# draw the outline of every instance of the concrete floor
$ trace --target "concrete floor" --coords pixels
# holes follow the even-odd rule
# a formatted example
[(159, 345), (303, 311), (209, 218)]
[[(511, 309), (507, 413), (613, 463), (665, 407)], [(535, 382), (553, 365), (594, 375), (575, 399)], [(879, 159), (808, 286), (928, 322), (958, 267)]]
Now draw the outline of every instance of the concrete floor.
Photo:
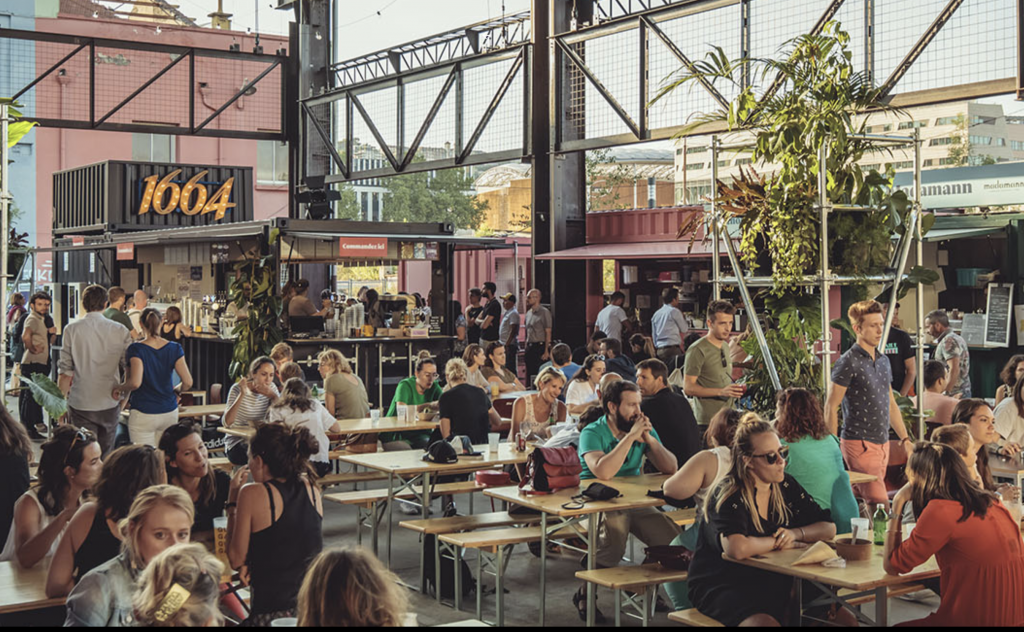
[[(515, 548), (505, 576), (505, 626), (539, 626), (538, 600), (540, 560), (529, 552), (526, 546), (520, 545)], [(546, 627), (584, 626), (570, 600), (579, 586), (573, 574), (579, 569), (579, 554), (570, 552), (565, 555), (548, 555)], [(392, 570), (409, 586), (419, 586), (419, 535), (397, 526), (404, 517), (396, 508), (393, 536), (393, 553)], [(417, 614), (419, 626), (431, 626), (475, 619), (475, 595), (463, 600), (461, 613), (451, 607), (439, 604), (432, 598), (410, 588), (411, 611)], [(356, 544), (356, 509), (325, 502), (323, 530), (325, 547), (337, 547)], [(926, 591), (912, 597), (921, 597), (920, 601), (897, 599), (890, 601), (890, 622), (894, 624), (927, 616), (937, 608), (939, 600), (933, 593)], [(607, 618), (606, 626), (614, 626), (612, 592), (599, 588), (597, 604)], [(496, 620), (494, 594), (483, 597), (483, 620), (492, 623)], [(475, 493), (474, 506), (476, 513), (490, 511), (490, 499)], [(651, 625), (660, 626), (675, 626), (664, 613), (656, 613)], [(469, 511), (469, 496), (458, 496), (456, 501), (461, 514)], [(623, 626), (641, 626), (640, 620), (623, 616)], [(476, 567), (475, 552), (468, 552), (466, 559), (474, 574)], [(385, 537), (383, 527), (380, 534), (381, 557), (384, 558)], [(9, 400), (8, 408), (17, 418), (17, 401)], [(493, 590), (493, 577), (485, 575), (484, 586)], [(440, 516), (439, 500), (433, 503), (434, 516)], [(369, 531), (364, 531), (363, 543), (369, 546)], [(642, 544), (636, 543), (636, 555), (642, 555)], [(352, 486), (333, 488), (337, 491), (348, 491)], [(873, 604), (864, 607), (869, 614), (873, 612)], [(371, 483), (370, 487), (382, 487), (381, 483)]]

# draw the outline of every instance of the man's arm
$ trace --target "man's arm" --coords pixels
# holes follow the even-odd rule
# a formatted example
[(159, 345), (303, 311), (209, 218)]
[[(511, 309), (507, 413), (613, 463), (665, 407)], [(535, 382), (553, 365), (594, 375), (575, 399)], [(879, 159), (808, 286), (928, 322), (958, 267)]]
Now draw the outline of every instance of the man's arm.
[(592, 451), (584, 454), (584, 458), (590, 470), (597, 479), (608, 480), (615, 477), (623, 465), (633, 444), (633, 440), (628, 436), (624, 440), (619, 442), (611, 452), (605, 453), (598, 451)]
[(848, 387), (839, 385), (830, 381), (830, 389), (825, 412), (827, 429), (834, 435), (838, 435), (838, 409), (844, 397)]
[[(909, 437), (901, 412), (895, 398), (894, 392), (890, 389), (889, 393), (890, 397), (889, 411), (890, 419), (890, 424), (893, 429), (902, 442)], [(908, 449), (908, 454), (913, 450)]]
[(25, 326), (22, 337), (22, 341), (25, 346), (32, 354), (36, 354), (40, 353), (35, 346), (32, 341), (32, 333), (31, 328)]
[(656, 438), (653, 433), (649, 431), (644, 433), (643, 437), (648, 446), (648, 457), (654, 465), (661, 473), (670, 475), (675, 473), (678, 468), (678, 463), (675, 455), (671, 452)]
[(905, 369), (905, 376), (903, 384), (900, 390), (900, 394), (905, 397), (907, 397), (915, 382), (917, 370), (916, 367), (916, 359), (912, 357), (904, 361)]
[(960, 357), (948, 358), (949, 376), (945, 394), (950, 395), (953, 389), (959, 386), (961, 365), (960, 362)]
[(707, 398), (724, 397), (733, 398), (742, 396), (743, 392), (741, 387), (733, 384), (723, 388), (709, 388), (701, 386), (697, 383), (698, 376), (694, 375), (686, 375), (684, 378), (684, 391), (686, 395), (690, 397)]

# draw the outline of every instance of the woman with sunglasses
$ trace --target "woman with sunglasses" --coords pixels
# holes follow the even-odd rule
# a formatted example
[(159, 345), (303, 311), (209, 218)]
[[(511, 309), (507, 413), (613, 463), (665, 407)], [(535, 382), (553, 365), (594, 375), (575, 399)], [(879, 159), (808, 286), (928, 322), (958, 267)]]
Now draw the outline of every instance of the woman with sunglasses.
[(95, 499), (83, 504), (74, 515), (60, 539), (47, 575), (46, 594), (50, 599), (67, 595), (78, 580), (91, 570), (116, 557), (122, 548), (122, 536), (118, 526), (121, 520), (127, 517), (134, 501), (141, 491), (154, 485), (163, 485), (167, 481), (163, 453), (150, 446), (139, 445), (121, 447), (109, 454), (103, 465), (99, 479), (94, 488)]
[(964, 460), (952, 447), (920, 441), (908, 461), (907, 472), (917, 524), (911, 534), (905, 540), (902, 531), (902, 516), (896, 512), (888, 525), (883, 560), (884, 571), (893, 575), (908, 573), (934, 555), (939, 564), (942, 600), (938, 610), (924, 619), (910, 623), (915, 626), (959, 626), (984, 627), (1024, 625), (1024, 601), (1020, 598), (1024, 584), (1024, 552), (1018, 523), (994, 493), (981, 489), (972, 480)]
[(785, 473), (787, 450), (772, 427), (755, 416), (749, 415), (742, 420), (736, 432), (732, 452), (732, 465), (728, 474), (706, 499), (700, 535), (695, 554), (689, 569), (689, 598), (700, 612), (729, 626), (776, 626), (785, 623), (794, 585), (777, 574), (726, 561), (722, 554), (740, 561), (773, 551), (800, 548), (810, 543), (832, 539), (837, 532), (827, 510), (821, 509), (795, 479)]
[(566, 395), (565, 399), (568, 413), (572, 416), (577, 417), (588, 409), (590, 405), (598, 401), (597, 389), (606, 368), (604, 355), (593, 354), (586, 357), (582, 365), (570, 381), (566, 389)]
[(30, 568), (55, 552), (59, 538), (77, 510), (85, 495), (99, 479), (102, 465), (101, 450), (95, 436), (87, 430), (66, 426), (57, 428), (52, 439), (43, 445), (38, 472), (38, 482), (20, 498), (14, 508), (14, 519), (0, 561), (17, 561), (22, 568)]

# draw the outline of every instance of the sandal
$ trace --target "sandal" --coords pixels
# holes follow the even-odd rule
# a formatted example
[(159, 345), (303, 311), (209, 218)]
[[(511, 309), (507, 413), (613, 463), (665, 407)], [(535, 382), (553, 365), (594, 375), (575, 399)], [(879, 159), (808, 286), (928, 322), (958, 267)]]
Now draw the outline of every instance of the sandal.
[[(587, 605), (586, 586), (582, 586), (572, 597), (572, 601), (581, 620), (586, 622), (587, 618)], [(594, 620), (595, 624), (602, 624), (606, 621), (604, 616), (595, 604), (595, 616)], [(597, 595), (595, 593), (595, 603), (597, 599)]]

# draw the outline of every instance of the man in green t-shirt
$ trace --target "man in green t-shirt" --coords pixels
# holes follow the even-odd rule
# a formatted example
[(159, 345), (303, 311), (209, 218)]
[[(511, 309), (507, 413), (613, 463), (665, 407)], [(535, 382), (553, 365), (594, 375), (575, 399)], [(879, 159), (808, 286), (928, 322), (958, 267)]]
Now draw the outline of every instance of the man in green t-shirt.
[(129, 331), (133, 340), (137, 338), (137, 333), (132, 323), (130, 318), (123, 310), (126, 300), (126, 292), (120, 286), (114, 286), (108, 289), (108, 306), (103, 313), (104, 317), (124, 325)]
[[(436, 381), (438, 375), (435, 360), (428, 357), (418, 360), (415, 366), (415, 375), (402, 380), (398, 385), (386, 416), (393, 417), (397, 415), (397, 408), (399, 404), (415, 406), (418, 413), (426, 409), (439, 400), (443, 391)], [(427, 431), (411, 431), (400, 433), (381, 433), (381, 440), (386, 451), (409, 449), (422, 449), (426, 447), (431, 433)]]
[(684, 368), (684, 393), (695, 401), (694, 412), (699, 425), (707, 426), (714, 415), (722, 409), (733, 404), (735, 399), (743, 395), (743, 388), (732, 381), (732, 361), (728, 346), (729, 337), (733, 327), (735, 309), (729, 301), (717, 300), (710, 303), (707, 312), (708, 333), (686, 350)]
[[(675, 456), (662, 445), (650, 421), (641, 411), (642, 394), (635, 383), (619, 380), (608, 386), (602, 394), (603, 416), (580, 431), (579, 454), (583, 470), (580, 478), (608, 480), (618, 476), (633, 476), (641, 474), (644, 455), (663, 475), (676, 473), (677, 463)], [(599, 526), (596, 553), (597, 568), (615, 567), (620, 563), (630, 532), (648, 546), (669, 544), (680, 532), (680, 528), (656, 508), (649, 507), (622, 511), (604, 512)], [(585, 587), (572, 600), (585, 619)], [(612, 479), (609, 484), (614, 487), (616, 482)]]

